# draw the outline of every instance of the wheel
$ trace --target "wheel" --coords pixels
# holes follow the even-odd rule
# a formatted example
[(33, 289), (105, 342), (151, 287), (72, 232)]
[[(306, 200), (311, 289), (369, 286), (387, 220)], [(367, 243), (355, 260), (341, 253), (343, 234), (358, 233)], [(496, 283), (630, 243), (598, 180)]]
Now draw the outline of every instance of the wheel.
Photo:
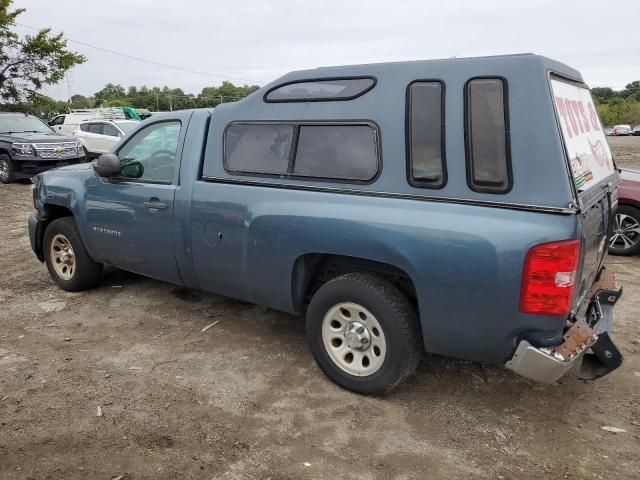
[(616, 213), (614, 222), (612, 235), (609, 241), (609, 253), (616, 255), (625, 255), (623, 256), (633, 255), (640, 252), (640, 210), (634, 207), (627, 205), (620, 205)]
[(308, 308), (306, 320), (306, 337), (313, 355), (320, 368), (330, 379), (343, 388), (362, 394), (375, 394), (388, 392), (415, 371), (422, 354), (422, 343), (414, 309), (405, 296), (392, 283), (371, 274), (349, 273), (328, 281), (314, 295)]
[(9, 156), (5, 154), (0, 154), (0, 182), (6, 184), (12, 183), (15, 177), (14, 174), (14, 170), (12, 162)]
[(101, 279), (103, 266), (93, 261), (89, 256), (78, 233), (73, 217), (63, 217), (53, 221), (47, 226), (44, 237), (44, 246), (46, 265), (53, 280), (61, 289), (72, 292), (87, 290), (96, 286)]

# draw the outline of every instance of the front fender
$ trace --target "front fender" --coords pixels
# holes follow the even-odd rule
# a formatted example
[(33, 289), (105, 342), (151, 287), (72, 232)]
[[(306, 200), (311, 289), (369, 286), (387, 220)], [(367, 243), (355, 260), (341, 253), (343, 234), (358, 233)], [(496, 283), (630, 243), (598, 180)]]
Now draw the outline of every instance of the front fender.
[[(37, 211), (37, 220), (34, 226), (34, 234), (43, 237), (47, 224), (57, 218), (71, 215), (75, 221), (78, 232), (90, 256), (93, 256), (91, 246), (87, 234), (87, 226), (85, 204), (85, 194), (88, 180), (96, 179), (90, 164), (85, 164), (72, 167), (66, 167), (49, 171), (34, 177), (33, 181), (35, 190), (34, 195), (34, 201)], [(35, 246), (42, 245), (42, 238), (36, 238)]]

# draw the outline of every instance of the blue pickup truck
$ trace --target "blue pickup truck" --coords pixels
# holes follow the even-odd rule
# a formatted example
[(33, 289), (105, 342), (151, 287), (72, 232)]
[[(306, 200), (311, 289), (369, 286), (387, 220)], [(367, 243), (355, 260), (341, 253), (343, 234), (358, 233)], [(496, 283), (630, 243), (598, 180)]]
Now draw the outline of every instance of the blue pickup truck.
[(34, 212), (28, 223), (33, 250), (62, 290), (77, 291), (98, 286), (104, 264), (193, 289), (199, 289), (305, 316), (307, 341), (320, 368), (338, 385), (362, 394), (388, 391), (415, 371), (424, 351), (476, 361), (496, 363), (532, 379), (552, 383), (574, 368), (584, 378), (597, 378), (617, 368), (623, 359), (610, 338), (613, 308), (622, 291), (604, 265), (609, 227), (616, 208), (619, 177), (589, 91), (578, 72), (546, 57), (522, 55), (333, 67), (289, 73), (239, 102), (208, 109), (173, 112), (149, 118), (94, 164), (71, 166), (37, 175), (34, 180)]

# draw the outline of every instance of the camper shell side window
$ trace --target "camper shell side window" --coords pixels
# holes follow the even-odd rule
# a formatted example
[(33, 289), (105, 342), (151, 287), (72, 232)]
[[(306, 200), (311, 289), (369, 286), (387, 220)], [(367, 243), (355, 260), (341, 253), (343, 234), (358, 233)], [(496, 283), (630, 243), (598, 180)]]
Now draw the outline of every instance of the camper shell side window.
[(445, 155), (445, 87), (444, 82), (437, 80), (415, 80), (407, 87), (406, 98), (406, 127), (407, 177), (410, 184), (415, 187), (438, 189), (445, 187), (447, 179)]
[(297, 80), (278, 85), (267, 91), (263, 98), (266, 103), (298, 102), (343, 101), (352, 100), (363, 95), (375, 87), (377, 80), (373, 77), (366, 76), (362, 77), (322, 78), (317, 79)]
[(308, 179), (353, 183), (371, 183), (380, 172), (380, 164), (377, 126), (369, 122), (275, 122), (235, 122), (228, 125), (224, 132), (223, 147), (224, 167), (229, 174), (242, 175), (275, 176), (281, 178)]
[(476, 192), (485, 193), (504, 194), (509, 192), (512, 187), (512, 180), (507, 92), (507, 80), (500, 77), (476, 77), (469, 80), (465, 86), (465, 141), (467, 168), (467, 182), (469, 187)]

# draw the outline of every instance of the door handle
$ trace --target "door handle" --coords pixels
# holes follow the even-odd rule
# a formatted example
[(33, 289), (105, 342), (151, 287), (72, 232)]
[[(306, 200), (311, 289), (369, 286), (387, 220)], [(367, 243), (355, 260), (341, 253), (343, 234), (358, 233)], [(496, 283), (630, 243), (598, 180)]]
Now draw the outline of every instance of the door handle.
[(167, 204), (159, 201), (158, 199), (150, 199), (150, 201), (148, 201), (144, 202), (144, 206), (150, 209), (161, 210), (162, 210), (167, 208)]

